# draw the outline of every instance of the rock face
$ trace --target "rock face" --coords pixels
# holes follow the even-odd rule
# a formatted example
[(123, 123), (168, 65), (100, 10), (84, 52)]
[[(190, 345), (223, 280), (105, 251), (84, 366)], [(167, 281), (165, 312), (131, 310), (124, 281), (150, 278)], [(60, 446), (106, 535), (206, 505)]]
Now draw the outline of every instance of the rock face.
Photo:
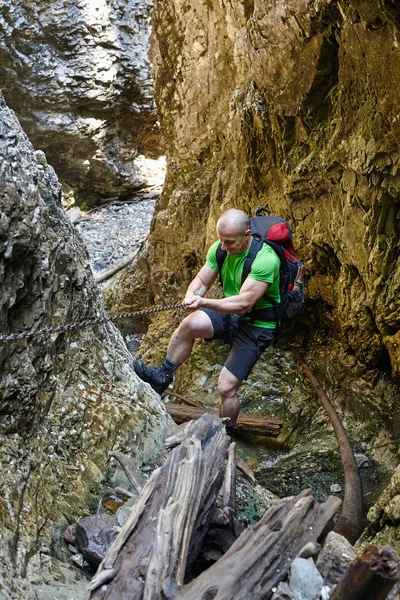
[[(157, 204), (148, 246), (130, 272), (123, 274), (108, 293), (108, 302), (117, 313), (121, 308), (175, 302), (203, 262), (206, 249), (216, 239), (215, 224), (222, 210), (235, 206), (250, 213), (260, 204), (268, 205), (272, 212), (287, 218), (294, 228), (294, 244), (307, 266), (307, 309), (303, 321), (294, 328), (302, 333), (309, 357), (318, 369), (322, 380), (354, 437), (374, 447), (375, 457), (388, 452), (384, 439), (393, 434), (398, 445), (399, 417), (398, 389), (389, 389), (400, 373), (400, 250), (400, 155), (399, 151), (400, 131), (400, 10), (392, 0), (374, 2), (325, 0), (235, 0), (227, 2), (156, 0), (153, 15), (152, 59), (155, 71), (155, 96), (168, 154), (168, 170), (164, 194)], [(391, 536), (398, 537), (397, 522), (381, 507), (396, 506), (397, 473), (381, 502), (371, 514), (371, 535), (391, 524)], [(202, 345), (185, 372), (203, 363), (211, 350)], [(160, 322), (151, 328), (151, 334), (162, 327)], [(189, 375), (179, 388), (185, 392)]]
[(160, 134), (155, 115), (148, 49), (149, 24), (151, 0), (66, 0), (28, 2), (21, 0), (12, 3), (0, 0), (0, 79), (3, 93), (9, 106), (16, 112), (22, 125), (35, 147), (44, 150), (48, 158), (61, 180), (74, 188), (79, 198), (93, 203), (96, 198), (128, 194), (144, 185), (148, 176), (144, 157), (157, 158), (160, 154)]
[[(138, 379), (129, 366), (130, 356), (119, 333), (110, 322), (65, 333), (53, 333), (0, 346), (0, 460), (1, 468), (0, 491), (0, 588), (13, 572), (6, 560), (11, 556), (16, 574), (30, 575), (38, 553), (49, 554), (52, 541), (67, 524), (88, 511), (105, 473), (109, 450), (118, 448), (134, 457), (138, 465), (153, 458), (169, 431), (171, 423), (155, 393)], [(43, 152), (35, 152), (13, 113), (0, 98), (0, 332), (6, 334), (21, 330), (32, 330), (104, 316), (103, 306), (90, 270), (82, 240), (65, 217), (60, 207), (60, 186), (52, 168), (48, 166)], [(11, 580), (8, 585), (20, 597), (29, 598), (13, 588)]]
[[(143, 255), (129, 285), (124, 273), (124, 290), (137, 286), (141, 296), (157, 302), (180, 293), (203, 260), (206, 247), (215, 239), (215, 224), (221, 210), (234, 206), (249, 211), (264, 203), (293, 224), (296, 245), (308, 268), (308, 301), (312, 316), (311, 327), (325, 328), (362, 362), (400, 373), (399, 234), (400, 210), (399, 96), (400, 84), (400, 11), (391, 0), (370, 3), (354, 0), (345, 3), (333, 1), (236, 0), (231, 2), (156, 0), (153, 15), (153, 55), (156, 99), (169, 154), (166, 193), (157, 206), (147, 255)], [(115, 304), (132, 306), (132, 292), (114, 291), (110, 296)], [(149, 284), (142, 281), (147, 272)]]

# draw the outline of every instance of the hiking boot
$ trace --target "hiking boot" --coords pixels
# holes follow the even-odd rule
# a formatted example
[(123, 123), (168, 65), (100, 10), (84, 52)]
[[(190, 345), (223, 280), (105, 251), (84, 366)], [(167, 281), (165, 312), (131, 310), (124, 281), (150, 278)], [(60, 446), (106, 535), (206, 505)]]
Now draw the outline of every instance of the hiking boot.
[(161, 367), (154, 367), (152, 368), (146, 367), (142, 360), (137, 360), (132, 363), (133, 369), (140, 379), (150, 384), (153, 389), (160, 395), (166, 390), (169, 385), (173, 380), (173, 375), (169, 374)]

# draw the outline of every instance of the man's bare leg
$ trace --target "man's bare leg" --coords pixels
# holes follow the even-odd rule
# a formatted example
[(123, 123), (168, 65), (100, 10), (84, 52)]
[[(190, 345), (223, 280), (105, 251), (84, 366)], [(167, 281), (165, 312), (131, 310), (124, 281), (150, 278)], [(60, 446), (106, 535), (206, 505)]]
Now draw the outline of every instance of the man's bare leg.
[(219, 414), (220, 417), (227, 417), (230, 419), (226, 423), (227, 426), (235, 426), (240, 410), (240, 402), (237, 393), (242, 381), (243, 380), (234, 375), (227, 369), (224, 366), (221, 372), (218, 383), (218, 390), (220, 395)]
[(172, 336), (168, 349), (167, 357), (160, 367), (148, 367), (140, 360), (133, 361), (132, 366), (137, 375), (144, 381), (150, 384), (153, 389), (160, 394), (164, 392), (173, 380), (174, 375), (177, 369), (189, 356), (192, 350), (195, 339), (200, 338), (212, 338), (214, 334), (214, 329), (210, 317), (201, 310), (197, 310), (184, 319)]
[(199, 338), (212, 338), (214, 334), (214, 330), (211, 319), (206, 313), (201, 310), (197, 310), (184, 319), (180, 325), (175, 331), (172, 336), (168, 347), (167, 356), (170, 360), (179, 365), (186, 361), (191, 353), (195, 340)]

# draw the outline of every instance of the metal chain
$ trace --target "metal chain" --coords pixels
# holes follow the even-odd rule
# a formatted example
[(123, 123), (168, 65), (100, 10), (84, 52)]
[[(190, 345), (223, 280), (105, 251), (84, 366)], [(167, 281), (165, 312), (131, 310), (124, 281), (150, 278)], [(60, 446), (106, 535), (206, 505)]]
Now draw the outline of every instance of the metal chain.
[[(93, 325), (103, 324), (120, 320), (133, 318), (165, 311), (180, 309), (182, 308), (182, 304), (164, 306), (127, 313), (123, 313), (116, 316), (107, 316), (87, 319), (83, 321), (61, 325), (57, 327), (50, 327), (32, 331), (27, 331), (18, 333), (14, 333), (7, 336), (5, 335), (0, 336), (0, 344), (6, 344), (17, 340), (30, 339), (35, 337), (52, 333), (61, 333), (73, 331), (73, 330)], [(176, 317), (173, 322), (177, 321)]]
[(178, 314), (174, 318), (152, 341), (142, 350), (138, 351), (134, 356), (136, 360), (141, 359), (147, 352), (149, 350), (160, 340), (163, 336), (181, 317), (185, 313), (181, 309)]

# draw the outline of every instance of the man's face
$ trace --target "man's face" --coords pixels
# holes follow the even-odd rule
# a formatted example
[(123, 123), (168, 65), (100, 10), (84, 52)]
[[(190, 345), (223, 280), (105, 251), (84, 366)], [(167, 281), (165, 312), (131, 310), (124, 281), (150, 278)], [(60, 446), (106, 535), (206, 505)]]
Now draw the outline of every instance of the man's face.
[(222, 229), (217, 227), (217, 232), (221, 245), (222, 249), (226, 251), (229, 255), (233, 255), (240, 254), (247, 250), (250, 244), (251, 240), (251, 233), (249, 229), (245, 233), (241, 232), (239, 233), (233, 228), (228, 228), (230, 227)]

